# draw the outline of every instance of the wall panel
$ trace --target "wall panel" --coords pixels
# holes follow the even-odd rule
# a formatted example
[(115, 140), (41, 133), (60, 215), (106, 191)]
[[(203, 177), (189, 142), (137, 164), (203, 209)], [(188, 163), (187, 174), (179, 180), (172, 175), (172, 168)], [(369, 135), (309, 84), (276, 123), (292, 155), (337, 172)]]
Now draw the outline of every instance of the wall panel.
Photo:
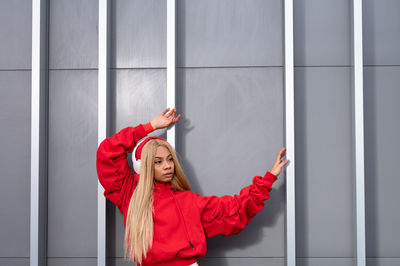
[(28, 266), (30, 265), (30, 261), (29, 257), (27, 258), (0, 258), (0, 265), (4, 265), (6, 266), (10, 265), (15, 266)]
[(95, 258), (49, 258), (47, 264), (47, 266), (96, 266), (97, 264), (97, 259)]
[(139, 123), (145, 123), (150, 122), (151, 119), (165, 109), (166, 101), (166, 69), (125, 69), (123, 70), (112, 70), (111, 75), (111, 122), (112, 132), (116, 133), (127, 126), (133, 126)]
[(87, 0), (83, 1), (75, 0), (50, 0), (49, 9), (49, 69), (79, 69), (96, 68), (98, 64), (98, 0)]
[(365, 0), (363, 3), (363, 23), (364, 65), (400, 65), (400, 55), (399, 51), (400, 43), (400, 16), (398, 15), (400, 8), (400, 2), (396, 0)]
[(32, 5), (30, 0), (14, 0), (12, 1), (0, 1), (0, 35), (2, 39), (0, 47), (0, 69), (31, 69), (31, 56), (32, 24)]
[(97, 195), (96, 153), (97, 147), (97, 70), (55, 70), (49, 72), (49, 117), (48, 166), (48, 257), (96, 257), (97, 235), (96, 227), (97, 211), (96, 207)]
[(130, 0), (119, 0), (117, 1), (111, 1), (111, 34), (110, 38), (111, 44), (111, 67), (116, 68), (166, 67), (166, 18), (167, 14), (166, 7), (166, 1), (150, 0), (146, 1)]
[(356, 260), (353, 258), (297, 258), (296, 262), (296, 266), (339, 266), (337, 265), (344, 266), (352, 266), (356, 265)]
[(400, 82), (400, 67), (364, 67), (365, 101), (365, 149), (366, 205), (366, 237), (367, 251), (368, 265), (386, 265), (389, 258), (395, 261), (400, 259), (400, 248), (398, 241), (400, 234), (398, 227), (400, 223), (400, 216), (397, 211), (400, 198), (397, 188), (400, 186), (400, 183), (397, 165), (400, 159), (398, 153), (400, 146), (398, 139), (400, 132), (400, 126), (398, 116), (400, 113), (400, 108), (398, 104), (398, 99), (400, 99), (400, 92), (398, 85)]
[(199, 260), (199, 265), (203, 266), (212, 266), (217, 265), (221, 266), (236, 265), (257, 266), (261, 265), (276, 266), (283, 266), (285, 265), (284, 260), (283, 258), (204, 258)]
[(297, 256), (303, 258), (313, 257), (342, 258), (351, 258), (354, 254), (355, 226), (355, 190), (353, 177), (352, 152), (352, 128), (351, 75), (350, 68), (336, 67), (316, 67), (310, 68), (296, 67), (295, 72), (295, 87), (296, 165), (296, 232)]
[(367, 258), (367, 265), (370, 266), (396, 266), (400, 265), (400, 259), (398, 258)]
[[(11, 257), (8, 261), (24, 264), (25, 260), (17, 257), (29, 257), (30, 221), (30, 146), (31, 95), (30, 89), (31, 71), (0, 71), (0, 139), (2, 140), (0, 152), (0, 176), (2, 183), (0, 187), (0, 257)], [(7, 258), (0, 258), (0, 265), (6, 265)]]
[(281, 66), (283, 62), (283, 3), (279, 0), (266, 1), (260, 0), (249, 1), (231, 0), (216, 1), (210, 0), (197, 1), (177, 0), (177, 67), (251, 66)]
[(344, 0), (338, 0), (334, 1), (328, 0), (298, 0), (293, 1), (294, 7), (294, 50), (295, 66), (324, 66), (328, 65), (332, 66), (351, 65), (351, 59), (350, 54), (351, 50), (351, 43), (350, 34), (351, 26), (350, 22), (351, 16), (351, 9), (350, 1)]

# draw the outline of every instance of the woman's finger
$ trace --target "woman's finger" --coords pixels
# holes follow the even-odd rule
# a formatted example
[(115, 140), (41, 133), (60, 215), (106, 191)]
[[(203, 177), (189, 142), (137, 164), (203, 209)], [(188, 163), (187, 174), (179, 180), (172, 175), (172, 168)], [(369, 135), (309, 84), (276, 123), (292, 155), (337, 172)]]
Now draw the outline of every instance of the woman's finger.
[(181, 115), (180, 113), (178, 116), (173, 119), (173, 122), (174, 124), (180, 119)]
[(166, 108), (162, 113), (162, 115), (164, 115), (168, 112), (170, 108)]
[(286, 152), (286, 148), (284, 148), (286, 147), (282, 148), (280, 152), (278, 153), (277, 158), (278, 160), (279, 158), (279, 160), (285, 156)]
[(172, 111), (171, 111), (164, 116), (169, 119), (170, 119), (172, 115)]
[(280, 165), (280, 167), (282, 167), (286, 165), (286, 164), (290, 161), (286, 159), (286, 160), (281, 162)]
[(176, 108), (173, 108), (169, 113), (167, 117), (170, 118), (176, 117), (175, 116), (176, 112)]

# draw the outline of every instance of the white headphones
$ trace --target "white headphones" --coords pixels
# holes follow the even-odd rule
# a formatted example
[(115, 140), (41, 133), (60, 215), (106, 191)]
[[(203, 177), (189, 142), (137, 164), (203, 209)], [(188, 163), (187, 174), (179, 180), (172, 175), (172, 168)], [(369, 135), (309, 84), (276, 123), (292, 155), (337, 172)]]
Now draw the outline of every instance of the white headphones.
[(138, 174), (140, 174), (140, 170), (141, 160), (136, 160), (136, 151), (138, 147), (146, 138), (146, 137), (142, 139), (138, 142), (137, 143), (133, 151), (132, 155), (132, 159), (134, 171)]

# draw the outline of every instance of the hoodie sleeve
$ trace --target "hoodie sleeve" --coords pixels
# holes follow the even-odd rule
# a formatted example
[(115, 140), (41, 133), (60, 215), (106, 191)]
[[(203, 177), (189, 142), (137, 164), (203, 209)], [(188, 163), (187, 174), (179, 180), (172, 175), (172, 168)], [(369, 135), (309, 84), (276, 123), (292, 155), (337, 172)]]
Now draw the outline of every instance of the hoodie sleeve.
[(267, 172), (264, 177), (258, 176), (254, 177), (252, 184), (242, 189), (239, 195), (218, 197), (216, 196), (204, 197), (200, 195), (196, 195), (196, 202), (200, 210), (201, 220), (205, 233), (207, 237), (212, 237), (219, 234), (228, 235), (238, 234), (252, 219), (257, 213), (263, 209), (264, 205), (264, 201), (268, 199), (271, 188), (277, 177), (269, 172)]
[(137, 142), (153, 130), (150, 124), (140, 125), (134, 127), (127, 127), (114, 135), (102, 141), (97, 151), (97, 159), (96, 164), (99, 181), (104, 188), (104, 196), (114, 204), (121, 210), (124, 196), (129, 189), (128, 187), (133, 185), (132, 169), (129, 166), (127, 160), (127, 153), (132, 151)]

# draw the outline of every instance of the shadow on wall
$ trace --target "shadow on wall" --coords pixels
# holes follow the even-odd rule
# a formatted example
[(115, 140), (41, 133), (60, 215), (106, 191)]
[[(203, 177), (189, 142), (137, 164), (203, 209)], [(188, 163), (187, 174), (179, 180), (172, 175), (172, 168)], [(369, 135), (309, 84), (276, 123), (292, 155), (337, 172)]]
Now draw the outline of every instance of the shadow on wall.
[[(207, 246), (208, 254), (217, 254), (218, 260), (213, 260), (213, 255), (206, 256), (203, 260), (199, 260), (199, 265), (210, 265), (227, 266), (229, 265), (227, 256), (229, 256), (230, 251), (244, 249), (261, 242), (266, 237), (263, 232), (264, 228), (273, 227), (278, 223), (278, 217), (282, 216), (285, 209), (285, 192), (286, 184), (282, 173), (281, 176), (282, 181), (278, 187), (274, 187), (270, 193), (270, 198), (265, 203), (264, 209), (256, 215), (250, 223), (246, 226), (242, 232), (237, 235), (229, 236), (218, 236), (207, 239)], [(190, 162), (183, 155), (179, 155), (179, 159), (185, 172), (187, 175), (193, 191), (202, 195), (204, 194), (198, 181), (199, 177), (195, 173), (194, 168)], [(183, 135), (177, 137), (177, 145), (179, 145), (179, 150), (184, 150), (184, 134), (193, 129), (190, 125), (189, 121), (182, 117), (181, 125), (186, 129), (176, 131)], [(270, 241), (273, 241), (272, 236)], [(234, 193), (240, 193), (238, 191)]]

